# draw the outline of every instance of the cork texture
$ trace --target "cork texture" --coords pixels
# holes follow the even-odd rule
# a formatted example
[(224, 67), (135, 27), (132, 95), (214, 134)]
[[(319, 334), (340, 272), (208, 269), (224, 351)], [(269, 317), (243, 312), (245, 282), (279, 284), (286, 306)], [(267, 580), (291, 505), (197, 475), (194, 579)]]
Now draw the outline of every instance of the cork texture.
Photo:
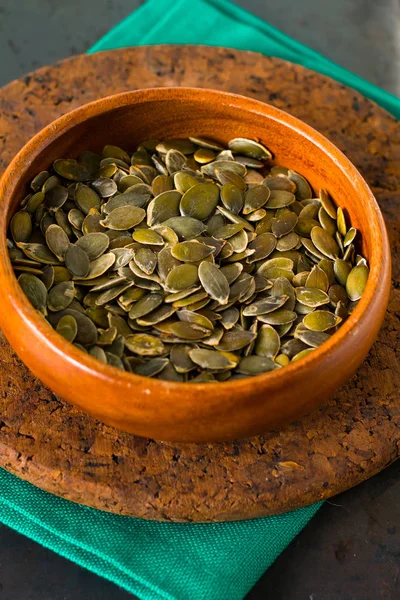
[(368, 478), (400, 456), (400, 319), (400, 124), (392, 116), (360, 94), (324, 76), (284, 61), (249, 52), (197, 46), (155, 46), (112, 51), (74, 57), (51, 67), (45, 67), (0, 89), (0, 173), (20, 148), (43, 126), (81, 104), (113, 93), (140, 88), (178, 85), (213, 88), (246, 95), (282, 108), (316, 128), (340, 148), (358, 168), (374, 192), (385, 217), (392, 248), (393, 286), (386, 320), (376, 343), (353, 379), (319, 410), (278, 432), (232, 443), (174, 445), (134, 436), (99, 423), (57, 397), (29, 372), (0, 333), (0, 466), (42, 488), (67, 499), (112, 512), (150, 519), (173, 521), (216, 521), (252, 518), (287, 511), (336, 494)]

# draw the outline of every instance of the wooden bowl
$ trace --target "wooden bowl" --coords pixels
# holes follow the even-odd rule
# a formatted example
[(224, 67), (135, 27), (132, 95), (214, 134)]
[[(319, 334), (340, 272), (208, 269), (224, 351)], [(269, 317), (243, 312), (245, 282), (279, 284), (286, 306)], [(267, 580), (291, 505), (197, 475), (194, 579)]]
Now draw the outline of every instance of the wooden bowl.
[[(367, 354), (376, 337), (384, 317), (390, 289), (390, 251), (383, 218), (376, 201), (364, 180), (347, 158), (323, 136), (299, 120), (269, 105), (244, 97), (210, 90), (183, 88), (159, 88), (122, 93), (87, 104), (58, 119), (40, 132), (18, 153), (4, 174), (0, 184), (1, 209), (0, 214), (0, 325), (16, 352), (37, 377), (63, 398), (106, 423), (142, 436), (169, 441), (206, 442), (246, 437), (280, 427), (320, 405), (351, 377)], [(290, 167), (306, 176), (315, 189), (325, 187), (339, 206), (345, 208), (353, 226), (361, 231), (362, 251), (370, 264), (370, 276), (363, 296), (353, 313), (331, 339), (305, 358), (286, 367), (260, 376), (228, 382), (197, 384), (174, 383), (136, 376), (103, 364), (71, 345), (58, 335), (34, 309), (20, 289), (8, 258), (6, 246), (6, 229), (34, 175), (60, 157), (76, 157), (83, 149), (101, 150), (106, 142), (129, 148), (147, 138), (185, 137), (190, 135), (207, 136), (224, 142), (240, 136), (261, 140), (273, 152), (275, 161)]]

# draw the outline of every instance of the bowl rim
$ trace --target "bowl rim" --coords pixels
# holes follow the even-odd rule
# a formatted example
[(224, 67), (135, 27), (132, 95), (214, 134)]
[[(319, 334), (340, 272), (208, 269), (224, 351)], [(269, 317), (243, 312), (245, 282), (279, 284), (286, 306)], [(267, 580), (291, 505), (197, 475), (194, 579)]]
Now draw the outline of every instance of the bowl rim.
[[(357, 169), (345, 155), (322, 134), (301, 120), (270, 104), (238, 94), (205, 88), (183, 87), (153, 87), (113, 94), (82, 105), (56, 119), (37, 133), (22, 147), (9, 164), (0, 180), (0, 197), (7, 196), (8, 203), (14, 194), (18, 179), (14, 172), (26, 170), (33, 159), (39, 156), (56, 138), (83, 122), (98, 115), (135, 103), (148, 103), (160, 100), (160, 94), (167, 100), (190, 100), (209, 102), (211, 97), (230, 106), (284, 123), (286, 127), (306, 138), (328, 156), (330, 160), (342, 165), (357, 192), (367, 197), (371, 212), (375, 218), (374, 225), (379, 236), (378, 244), (372, 250), (374, 255), (366, 287), (358, 305), (345, 322), (327, 341), (303, 358), (280, 369), (261, 374), (232, 381), (191, 383), (151, 379), (152, 384), (176, 392), (189, 389), (214, 393), (223, 386), (224, 390), (245, 388), (250, 381), (262, 384), (278, 384), (296, 373), (312, 370), (319, 363), (338, 349), (346, 337), (355, 333), (361, 320), (369, 310), (381, 283), (380, 277), (382, 265), (386, 263), (390, 275), (390, 248), (384, 220), (377, 202), (366, 182)], [(11, 308), (32, 332), (50, 350), (80, 370), (84, 370), (103, 381), (118, 381), (119, 385), (147, 384), (150, 378), (124, 371), (103, 363), (75, 347), (56, 332), (32, 306), (20, 288), (8, 256), (6, 242), (8, 225), (4, 208), (0, 213), (0, 277)]]

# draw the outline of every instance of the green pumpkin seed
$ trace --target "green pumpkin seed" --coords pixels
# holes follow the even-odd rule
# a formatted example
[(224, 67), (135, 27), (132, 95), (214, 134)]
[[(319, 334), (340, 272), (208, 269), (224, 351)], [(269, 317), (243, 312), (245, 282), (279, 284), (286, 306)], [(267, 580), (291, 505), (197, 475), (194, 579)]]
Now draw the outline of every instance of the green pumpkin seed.
[(331, 304), (336, 307), (339, 302), (345, 307), (348, 303), (348, 298), (346, 290), (343, 286), (339, 285), (332, 285), (329, 289), (328, 293)]
[[(165, 286), (169, 292), (176, 292), (190, 288), (195, 285), (199, 278), (198, 269), (196, 266), (188, 263), (174, 267), (169, 273), (165, 281)], [(204, 264), (210, 264), (209, 262)]]
[(297, 300), (302, 304), (308, 307), (313, 308), (329, 303), (329, 298), (328, 294), (321, 290), (315, 287), (298, 287), (295, 292)]
[(222, 305), (227, 304), (230, 291), (228, 282), (225, 276), (215, 264), (204, 261), (200, 265), (198, 271), (198, 276), (204, 289), (211, 298), (217, 301)]
[(278, 367), (274, 361), (270, 358), (262, 356), (257, 356), (253, 355), (242, 358), (237, 369), (239, 373), (252, 376), (260, 374), (274, 370)]
[(319, 189), (319, 197), (322, 206), (330, 218), (336, 220), (337, 218), (337, 210), (335, 206), (325, 190), (321, 189), (320, 191)]
[(347, 279), (350, 272), (352, 268), (350, 264), (344, 260), (338, 259), (334, 262), (333, 267), (335, 276), (340, 285), (346, 286)]
[(280, 308), (272, 312), (261, 314), (257, 316), (257, 319), (263, 323), (271, 325), (284, 325), (294, 322), (298, 315), (294, 312), (284, 308)]
[(160, 373), (168, 364), (169, 362), (167, 358), (154, 358), (144, 363), (140, 364), (135, 367), (133, 372), (137, 375), (148, 377), (153, 377)]
[(147, 223), (151, 228), (155, 225), (163, 223), (172, 217), (177, 217), (180, 213), (179, 208), (182, 196), (180, 192), (174, 191), (167, 191), (162, 193), (150, 202), (147, 208)]
[(255, 141), (244, 138), (235, 138), (229, 142), (229, 149), (233, 152), (259, 160), (271, 159), (272, 155), (270, 151), (264, 146), (262, 144)]
[(284, 295), (282, 296), (273, 296), (262, 299), (255, 302), (245, 307), (243, 311), (243, 315), (248, 316), (256, 316), (266, 314), (276, 310), (284, 305), (289, 298), (289, 296)]
[(363, 265), (359, 265), (352, 268), (347, 278), (346, 285), (346, 291), (348, 296), (351, 301), (356, 301), (360, 299), (363, 293), (366, 286), (369, 274), (369, 270), (367, 266)]
[(145, 273), (149, 275), (153, 273), (157, 265), (157, 255), (151, 250), (147, 248), (139, 248), (135, 253), (134, 258), (135, 262), (140, 269)]
[(298, 221), (298, 217), (292, 212), (288, 211), (277, 218), (272, 219), (271, 226), (272, 233), (278, 238), (285, 236), (293, 231), (296, 226)]
[(133, 240), (141, 244), (147, 245), (158, 246), (163, 246), (164, 242), (163, 238), (160, 234), (155, 231), (151, 229), (141, 229), (133, 231), (132, 236)]
[(221, 160), (217, 160), (201, 166), (201, 174), (217, 179), (217, 172), (226, 171), (231, 171), (237, 174), (243, 178), (246, 174), (246, 167), (243, 165), (233, 160)]
[(323, 332), (328, 330), (338, 325), (341, 321), (340, 317), (337, 316), (326, 310), (318, 310), (308, 314), (304, 317), (303, 322), (306, 328), (315, 331), (319, 331)]
[(195, 144), (189, 139), (180, 139), (174, 139), (166, 140), (157, 144), (156, 149), (158, 153), (165, 154), (170, 150), (176, 150), (180, 152), (185, 155), (189, 155), (194, 153), (196, 149)]
[(98, 258), (106, 251), (108, 247), (110, 242), (108, 236), (103, 233), (99, 232), (95, 232), (84, 235), (78, 240), (77, 239), (76, 245), (84, 251), (88, 257), (90, 261), (92, 261)]
[(78, 326), (76, 321), (74, 317), (70, 315), (64, 315), (58, 322), (56, 328), (57, 333), (61, 335), (68, 341), (72, 343), (75, 339), (78, 331)]
[(203, 221), (210, 217), (214, 212), (219, 200), (219, 189), (214, 183), (200, 183), (190, 188), (183, 196), (180, 202), (180, 211), (183, 217), (192, 217), (200, 221)]
[(70, 281), (65, 282), (61, 282), (52, 287), (48, 293), (47, 305), (49, 309), (54, 312), (60, 311), (66, 309), (72, 302), (75, 296), (75, 290), (74, 283)]
[(181, 242), (172, 247), (171, 250), (172, 256), (173, 256), (180, 261), (185, 262), (195, 262), (204, 260), (208, 256), (214, 253), (215, 249), (211, 246), (209, 246), (197, 240)]
[(329, 287), (329, 280), (327, 274), (320, 266), (316, 265), (310, 271), (305, 283), (305, 287), (310, 288), (317, 288), (323, 291), (323, 292), (327, 292)]
[(241, 176), (236, 173), (232, 171), (226, 170), (221, 170), (216, 169), (216, 176), (218, 180), (223, 186), (227, 184), (235, 187), (233, 188), (239, 189), (242, 193), (246, 191), (247, 187), (245, 180)]
[(311, 353), (312, 353), (314, 349), (313, 348), (310, 348), (303, 350), (297, 354), (292, 358), (293, 363), (294, 362), (306, 357), (307, 356)]
[(115, 255), (111, 253), (104, 254), (97, 259), (91, 261), (89, 266), (89, 270), (86, 276), (84, 276), (84, 279), (91, 280), (96, 278), (102, 275), (114, 264), (116, 259)]
[(312, 191), (310, 186), (306, 179), (301, 175), (289, 169), (288, 172), (288, 176), (296, 185), (296, 197), (301, 201), (313, 198), (312, 197)]
[(269, 188), (263, 185), (255, 185), (246, 192), (244, 196), (244, 201), (243, 214), (248, 214), (261, 208), (268, 202), (272, 192), (269, 189)]
[(290, 192), (295, 195), (296, 189), (296, 184), (287, 177), (285, 176), (269, 176), (263, 180), (263, 185), (267, 186), (271, 190), (278, 190)]
[(83, 181), (88, 181), (92, 179), (92, 177), (88, 171), (79, 163), (73, 159), (58, 159), (53, 162), (53, 167), (56, 173), (65, 179), (78, 182)]
[(161, 305), (163, 301), (163, 295), (156, 293), (152, 293), (144, 296), (136, 302), (132, 307), (129, 312), (129, 319), (136, 319), (147, 315), (153, 311)]
[(351, 227), (347, 232), (345, 235), (343, 242), (343, 246), (346, 247), (348, 247), (354, 240), (357, 234), (357, 229), (356, 229), (353, 227)]
[(93, 181), (91, 185), (97, 194), (102, 198), (108, 198), (114, 195), (117, 191), (117, 186), (116, 182), (108, 178), (103, 177), (99, 177), (99, 178)]
[(186, 171), (181, 171), (174, 174), (174, 185), (177, 190), (182, 194), (189, 190), (190, 188), (204, 180), (203, 176), (197, 173), (193, 173)]
[(158, 338), (154, 336), (144, 333), (140, 333), (136, 334), (133, 334), (125, 338), (125, 344), (129, 351), (140, 356), (157, 356), (161, 355), (165, 353), (165, 347), (162, 341)]
[(46, 309), (48, 293), (45, 284), (37, 277), (30, 273), (23, 273), (18, 277), (18, 281), (23, 291), (36, 310), (37, 310), (44, 315), (48, 314)]
[(37, 243), (30, 243), (18, 242), (17, 245), (29, 259), (36, 261), (40, 263), (52, 265), (59, 265), (59, 260), (45, 245)]
[(59, 260), (60, 261), (64, 261), (67, 252), (70, 246), (70, 242), (68, 237), (64, 230), (56, 224), (52, 224), (47, 228), (46, 233), (46, 242), (48, 247)]
[(340, 206), (337, 211), (337, 228), (339, 233), (344, 237), (345, 237), (347, 232), (347, 228), (345, 216), (342, 208)]
[(230, 330), (225, 332), (221, 340), (216, 348), (217, 350), (225, 352), (234, 352), (240, 350), (250, 344), (256, 338), (256, 334), (249, 331), (243, 329), (236, 325), (234, 328)]
[(334, 260), (338, 257), (339, 251), (339, 247), (335, 241), (329, 233), (320, 227), (314, 227), (311, 232), (311, 239), (317, 250), (321, 252), (325, 256)]
[(276, 249), (280, 252), (285, 252), (297, 248), (299, 241), (299, 236), (294, 232), (292, 232), (278, 239), (276, 246)]
[(231, 183), (225, 183), (222, 187), (220, 192), (221, 198), (223, 204), (227, 209), (235, 214), (237, 214), (242, 210), (244, 202), (244, 196), (242, 191), (235, 185)]
[(193, 238), (198, 236), (206, 230), (205, 225), (201, 221), (194, 218), (185, 216), (175, 217), (170, 218), (162, 224), (165, 227), (171, 228), (178, 236), (179, 240), (184, 240)]
[(23, 211), (18, 211), (13, 217), (10, 224), (10, 230), (13, 238), (15, 242), (28, 242), (31, 236), (32, 232), (32, 220), (31, 216), (29, 212)]
[(213, 370), (214, 371), (230, 369), (236, 366), (237, 362), (233, 360), (226, 354), (214, 350), (202, 349), (193, 349), (189, 351), (189, 357), (195, 364), (200, 366), (201, 368)]
[(195, 363), (190, 359), (189, 352), (194, 348), (190, 345), (177, 344), (177, 345), (172, 346), (170, 353), (170, 358), (171, 362), (178, 373), (188, 373), (196, 368)]
[(31, 189), (35, 192), (36, 192), (40, 191), (42, 187), (50, 175), (48, 171), (42, 171), (35, 176), (31, 183)]
[(265, 206), (266, 209), (275, 209), (282, 208), (286, 207), (290, 205), (295, 201), (295, 197), (292, 193), (280, 190), (271, 190), (269, 198)]
[(65, 254), (64, 261), (65, 259), (65, 264), (68, 269), (73, 276), (81, 278), (85, 278), (89, 275), (90, 265), (89, 258), (85, 251), (81, 248), (76, 245), (70, 244)]
[[(184, 340), (199, 340), (204, 338), (210, 335), (210, 331), (207, 329), (201, 327), (196, 324), (183, 321), (176, 322), (167, 323), (162, 330), (168, 333), (168, 335), (173, 335)], [(159, 328), (162, 323), (155, 326)]]
[(274, 359), (277, 355), (279, 351), (280, 347), (280, 338), (276, 331), (272, 326), (266, 324), (262, 325), (258, 333), (257, 339), (255, 345), (255, 355), (262, 356), (268, 358)]
[(100, 221), (102, 226), (114, 230), (121, 231), (128, 230), (134, 227), (143, 221), (147, 213), (142, 208), (134, 206), (125, 205), (121, 207), (117, 208), (110, 212), (104, 220)]

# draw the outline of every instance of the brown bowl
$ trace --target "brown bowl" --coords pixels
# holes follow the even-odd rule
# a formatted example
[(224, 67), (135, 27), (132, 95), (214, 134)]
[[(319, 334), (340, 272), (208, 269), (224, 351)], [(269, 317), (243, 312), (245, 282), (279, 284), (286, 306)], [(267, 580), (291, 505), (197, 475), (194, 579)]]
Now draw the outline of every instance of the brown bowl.
[[(17, 155), (6, 170), (0, 183), (1, 210), (0, 215), (0, 325), (16, 352), (37, 377), (62, 397), (108, 424), (140, 435), (161, 440), (198, 442), (224, 440), (250, 436), (284, 425), (321, 404), (351, 377), (365, 357), (377, 335), (385, 314), (390, 288), (390, 252), (384, 222), (376, 201), (364, 180), (347, 158), (322, 135), (294, 117), (271, 106), (245, 97), (205, 89), (159, 88), (118, 94), (83, 106), (58, 119), (35, 136)], [(85, 149), (100, 150), (106, 142), (129, 148), (145, 139), (183, 137), (191, 135), (210, 137), (225, 142), (235, 137), (259, 138), (274, 153), (274, 160), (304, 174), (315, 188), (326, 188), (338, 205), (346, 209), (353, 226), (361, 231), (362, 251), (369, 261), (370, 275), (363, 297), (347, 321), (328, 341), (305, 358), (286, 367), (260, 376), (227, 382), (200, 384), (175, 383), (136, 376), (103, 364), (73, 346), (56, 333), (29, 303), (18, 284), (7, 255), (6, 232), (9, 223), (34, 175), (60, 157), (75, 157)]]

